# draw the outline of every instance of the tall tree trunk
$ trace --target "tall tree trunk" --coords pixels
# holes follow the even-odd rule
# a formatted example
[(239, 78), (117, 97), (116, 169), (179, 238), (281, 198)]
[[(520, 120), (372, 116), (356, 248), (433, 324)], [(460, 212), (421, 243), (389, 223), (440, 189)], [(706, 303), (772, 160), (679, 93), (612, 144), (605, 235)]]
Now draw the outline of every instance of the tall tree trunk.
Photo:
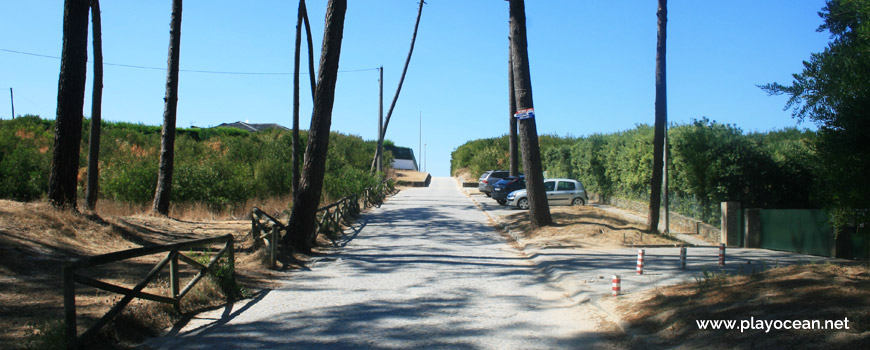
[(86, 197), (86, 209), (93, 211), (96, 209), (96, 205), (98, 194), (99, 168), (100, 136), (101, 136), (101, 106), (103, 82), (103, 69), (102, 54), (101, 31), (101, 20), (99, 0), (91, 0), (91, 7), (93, 26), (92, 30), (94, 59), (93, 64), (94, 77), (92, 91), (92, 108), (90, 126)]
[(300, 0), (298, 10), (295, 35), (294, 58), (293, 93), (292, 130), (293, 145), (292, 146), (292, 189), (294, 198), (298, 191), (299, 183), (299, 127), (299, 84), (300, 58), (301, 36), (303, 12), (305, 5), (304, 0)]
[(666, 0), (659, 0), (657, 14), (658, 30), (656, 56), (655, 88), (656, 92), (655, 105), (655, 120), (653, 145), (654, 149), (652, 176), (650, 182), (651, 187), (648, 218), (646, 231), (651, 232), (658, 232), (658, 226), (660, 215), (663, 164), (664, 138), (665, 127), (667, 123), (666, 74), (666, 37), (667, 7)]
[(329, 139), (334, 96), (338, 70), (345, 15), (347, 4), (347, 0), (330, 0), (327, 9), (323, 42), (314, 106), (309, 133), (308, 147), (306, 149), (299, 191), (295, 196), (296, 202), (293, 206), (287, 239), (299, 250), (307, 253), (312, 249), (315, 229), (316, 213), (321, 197)]
[(306, 6), (304, 0), (301, 0), (302, 14), (306, 32), (307, 40), (308, 52), (308, 68), (312, 101), (313, 101), (315, 97), (316, 88), (316, 84), (315, 70), (313, 60), (313, 43), (309, 19)]
[[(293, 155), (292, 159), (293, 163), (293, 195), (295, 204), (295, 195), (298, 190), (300, 175), (299, 166), (300, 168), (300, 158), (302, 154), (299, 131), (298, 107), (294, 106), (293, 135)], [(309, 76), (312, 101), (314, 101), (316, 85), (314, 72), (313, 55), (313, 47), (312, 38), (305, 0), (300, 0), (299, 11), (299, 18), (301, 18), (304, 24), (307, 35)], [(300, 43), (299, 23), (297, 19), (296, 50), (296, 61), (295, 65), (297, 74), (298, 75)], [(294, 83), (294, 101), (298, 100), (298, 76)]]
[[(519, 120), (518, 124), (527, 191), (530, 208), (530, 219), (532, 228), (543, 227), (553, 223), (549, 208), (546, 192), (543, 184), (544, 180), (535, 118), (533, 117)], [(527, 45), (525, 10), (523, 0), (510, 0), (510, 21), (511, 55), (514, 79), (514, 91), (518, 110), (533, 109), (533, 103)]]
[(59, 78), (55, 128), (54, 146), (49, 181), (48, 198), (50, 203), (57, 208), (76, 210), (76, 196), (84, 100), (86, 79), (88, 19), (89, 0), (66, 0), (64, 4), (63, 35), (62, 57)]
[[(518, 155), (518, 151), (517, 119), (513, 115), (517, 110), (516, 97), (514, 93), (514, 86), (513, 61), (510, 53), (512, 49), (509, 47), (509, 164), (509, 170), (510, 176), (519, 176)], [(509, 39), (509, 45), (510, 47), (510, 37)]]
[(171, 195), (171, 188), (174, 164), (174, 148), (176, 132), (176, 115), (178, 95), (181, 26), (182, 16), (182, 0), (173, 0), (172, 5), (169, 52), (164, 114), (164, 119), (162, 131), (158, 182), (152, 210), (161, 215), (168, 215)]
[[(409, 50), (400, 78), (397, 89), (387, 113), (387, 115), (378, 139), (379, 150), (382, 146), (390, 119), (398, 99), (412, 55), (415, 44), (423, 7), (424, 1), (420, 0), (415, 25)], [(376, 152), (371, 165), (370, 171), (374, 170), (376, 163), (376, 161), (380, 155)]]

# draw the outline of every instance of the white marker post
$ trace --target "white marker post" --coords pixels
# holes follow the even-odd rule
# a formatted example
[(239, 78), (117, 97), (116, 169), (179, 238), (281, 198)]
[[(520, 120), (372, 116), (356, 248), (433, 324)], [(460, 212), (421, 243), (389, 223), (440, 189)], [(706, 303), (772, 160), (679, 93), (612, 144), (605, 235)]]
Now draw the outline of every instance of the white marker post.
[(645, 250), (641, 249), (642, 250), (638, 250), (637, 263), (637, 272), (638, 276), (643, 274), (644, 260), (644, 256)]
[(612, 296), (617, 296), (621, 294), (621, 281), (619, 275), (613, 275), (612, 278)]

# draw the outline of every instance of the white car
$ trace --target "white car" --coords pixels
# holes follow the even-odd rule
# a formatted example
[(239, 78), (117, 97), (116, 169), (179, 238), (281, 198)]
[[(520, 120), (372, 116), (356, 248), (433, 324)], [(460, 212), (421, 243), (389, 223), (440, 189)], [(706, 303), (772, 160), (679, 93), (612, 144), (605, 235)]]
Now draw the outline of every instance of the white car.
[[(544, 179), (544, 185), (549, 205), (585, 205), (588, 201), (587, 193), (581, 182), (571, 179)], [(529, 209), (529, 201), (527, 197), (527, 193), (525, 189), (521, 189), (510, 193), (507, 197), (507, 205), (521, 209)]]

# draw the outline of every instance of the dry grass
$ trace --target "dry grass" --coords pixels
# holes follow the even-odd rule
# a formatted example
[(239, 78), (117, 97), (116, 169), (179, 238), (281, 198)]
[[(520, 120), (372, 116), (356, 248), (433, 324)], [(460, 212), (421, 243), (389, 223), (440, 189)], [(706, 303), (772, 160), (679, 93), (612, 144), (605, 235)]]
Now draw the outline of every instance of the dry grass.
[(613, 248), (628, 247), (640, 245), (674, 245), (680, 242), (661, 235), (643, 233), (643, 229), (640, 225), (624, 220), (614, 213), (591, 206), (552, 206), (550, 209), (555, 225), (531, 230), (528, 210), (509, 215), (502, 218), (509, 229), (524, 232), (525, 236), (522, 243), (543, 246), (558, 246), (584, 248)]
[[(870, 342), (870, 270), (865, 266), (806, 265), (777, 268), (753, 274), (736, 276), (710, 275), (693, 283), (673, 286), (620, 298), (618, 307), (614, 298), (607, 298), (604, 302), (618, 311), (628, 326), (628, 331), (648, 345), (669, 347), (678, 346), (688, 348), (814, 348), (818, 349), (851, 348), (865, 348)], [(839, 320), (849, 319), (850, 330), (771, 330), (769, 334), (762, 330), (699, 330), (695, 320), (750, 320), (751, 317), (764, 320)]]
[(393, 170), (394, 178), (398, 181), (417, 182), (421, 182), (426, 180), (430, 173), (408, 170)]
[[(106, 213), (124, 210), (138, 210), (102, 202), (98, 203), (98, 215), (55, 211), (44, 203), (28, 203), (0, 200), (0, 329), (0, 349), (11, 349), (52, 347), (51, 343), (40, 343), (62, 328), (61, 264), (71, 259), (149, 245), (170, 243), (231, 233), (236, 236), (236, 273), (239, 280), (253, 289), (268, 287), (274, 272), (263, 269), (263, 255), (251, 251), (247, 233), (250, 228), (250, 220), (203, 221), (199, 218), (215, 218), (225, 214), (201, 214), (194, 207), (181, 219), (154, 217), (142, 214), (146, 208), (132, 216), (115, 216)], [(102, 334), (100, 347), (122, 347), (125, 341), (135, 342), (143, 337), (168, 326), (180, 316), (168, 305), (136, 300)], [(165, 254), (155, 254), (87, 271), (88, 276), (131, 288)], [(76, 299), (80, 333), (121, 298), (116, 294), (78, 285)], [(205, 279), (182, 302), (182, 312), (188, 312), (223, 303), (225, 299), (219, 289)], [(145, 290), (150, 293), (168, 295), (168, 271), (164, 271)], [(182, 284), (197, 271), (185, 264), (181, 264)], [(210, 252), (220, 250), (215, 245)]]
[(471, 174), (468, 168), (459, 168), (461, 169), (456, 169), (453, 174), (453, 177), (456, 177), (464, 179), (464, 181), (470, 181), (475, 180), (478, 178)]
[[(242, 204), (216, 210), (202, 203), (185, 203), (177, 204), (173, 202), (170, 206), (171, 217), (181, 218), (185, 220), (234, 220), (250, 218), (250, 209), (255, 206), (270, 214), (283, 212), (292, 206), (292, 195), (288, 195), (259, 199), (250, 199)], [(97, 211), (99, 215), (110, 217), (146, 215), (151, 214), (151, 203), (141, 204), (108, 200), (103, 199), (98, 202)], [(84, 203), (79, 203), (80, 208), (84, 207)]]
[(401, 188), (410, 186), (414, 183), (420, 183), (425, 182), (430, 173), (408, 170), (390, 169), (387, 175), (388, 177), (393, 178), (396, 182), (396, 186)]

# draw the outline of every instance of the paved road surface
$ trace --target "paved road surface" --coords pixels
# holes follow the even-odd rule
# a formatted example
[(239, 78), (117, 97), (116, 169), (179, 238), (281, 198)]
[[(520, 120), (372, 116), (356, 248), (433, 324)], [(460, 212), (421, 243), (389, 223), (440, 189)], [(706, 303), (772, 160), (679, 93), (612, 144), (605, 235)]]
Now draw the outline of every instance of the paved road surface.
[(347, 246), (311, 265), (311, 271), (294, 272), (285, 285), (249, 302), (199, 315), (182, 329), (148, 342), (146, 346), (160, 349), (313, 348), (338, 348), (404, 349), (413, 348), (490, 349), (525, 349), (584, 348), (594, 345), (607, 346), (596, 327), (597, 312), (587, 304), (578, 304), (549, 283), (545, 273), (519, 252), (489, 226), (486, 215), (466, 196), (461, 193), (451, 178), (434, 178), (430, 187), (404, 190), (381, 207), (363, 216)]

